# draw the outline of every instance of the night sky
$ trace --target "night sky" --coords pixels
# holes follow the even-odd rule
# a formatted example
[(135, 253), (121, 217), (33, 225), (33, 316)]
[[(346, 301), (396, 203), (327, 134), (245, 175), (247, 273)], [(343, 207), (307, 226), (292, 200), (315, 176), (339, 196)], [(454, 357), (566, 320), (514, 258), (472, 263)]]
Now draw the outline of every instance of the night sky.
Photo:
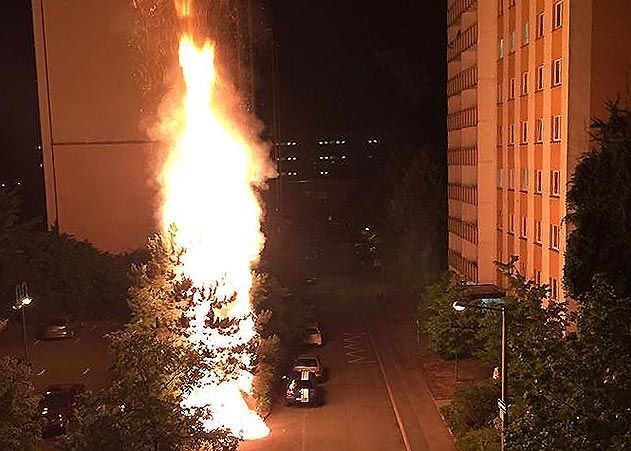
[[(303, 0), (268, 0), (267, 21), (273, 26), (279, 54), (282, 130), (285, 137), (310, 137), (350, 132), (369, 133), (401, 133), (418, 143), (430, 143), (440, 150), (444, 147), (445, 81), (445, 0), (397, 0), (388, 2), (368, 0), (320, 0), (316, 2)], [(12, 183), (22, 180), (26, 211), (35, 215), (43, 209), (41, 172), (36, 149), (39, 139), (30, 0), (10, 0), (3, 8), (0, 42), (0, 81), (2, 88), (2, 100), (0, 104), (0, 132), (2, 147), (0, 158), (0, 180)]]

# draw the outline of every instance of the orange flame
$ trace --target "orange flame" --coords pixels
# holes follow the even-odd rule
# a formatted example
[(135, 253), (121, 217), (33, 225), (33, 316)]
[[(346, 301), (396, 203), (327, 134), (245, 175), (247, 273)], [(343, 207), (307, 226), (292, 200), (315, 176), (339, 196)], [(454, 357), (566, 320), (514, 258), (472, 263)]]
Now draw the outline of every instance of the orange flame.
[[(218, 78), (214, 62), (214, 48), (208, 40), (199, 48), (191, 36), (185, 34), (180, 38), (179, 59), (186, 87), (182, 108), (176, 112), (175, 121), (182, 124), (162, 171), (163, 202), (161, 214), (163, 230), (167, 230), (172, 223), (176, 225), (176, 244), (185, 250), (180, 275), (190, 278), (196, 287), (207, 290), (216, 286), (218, 299), (233, 299), (220, 309), (197, 293), (194, 305), (188, 312), (190, 340), (195, 344), (218, 350), (232, 349), (246, 344), (255, 337), (254, 320), (250, 300), (253, 264), (257, 262), (264, 243), (261, 227), (262, 210), (253, 186), (261, 183), (264, 176), (254, 152), (243, 137), (219, 112), (217, 94)], [(244, 370), (237, 370), (230, 374), (222, 374), (221, 381), (209, 373), (185, 401), (185, 407), (203, 407), (212, 417), (205, 426), (208, 430), (220, 427), (227, 428), (240, 437), (248, 439), (264, 437), (270, 432), (262, 419), (248, 408), (242, 394), (251, 390), (252, 375)], [(221, 334), (205, 324), (210, 311), (215, 318), (237, 320), (238, 327), (233, 334)], [(230, 357), (239, 361), (246, 369), (250, 363), (248, 354), (236, 352)]]

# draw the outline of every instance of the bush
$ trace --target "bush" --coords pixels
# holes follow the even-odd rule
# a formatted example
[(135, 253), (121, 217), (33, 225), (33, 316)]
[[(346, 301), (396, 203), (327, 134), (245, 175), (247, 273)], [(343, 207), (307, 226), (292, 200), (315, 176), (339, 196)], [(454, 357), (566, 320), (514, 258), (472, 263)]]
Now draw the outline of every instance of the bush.
[(254, 376), (252, 388), (252, 395), (256, 402), (256, 410), (260, 415), (264, 417), (269, 414), (272, 407), (274, 391), (276, 384), (280, 378), (281, 344), (279, 339), (276, 335), (266, 338), (260, 338), (257, 353), (258, 364)]
[(494, 382), (490, 382), (481, 386), (465, 387), (457, 389), (451, 403), (441, 409), (451, 429), (456, 436), (463, 436), (471, 431), (488, 427), (497, 416), (497, 400), (500, 394), (498, 386)]
[(491, 428), (484, 428), (471, 431), (458, 438), (456, 444), (457, 451), (500, 451), (500, 436), (498, 430)]

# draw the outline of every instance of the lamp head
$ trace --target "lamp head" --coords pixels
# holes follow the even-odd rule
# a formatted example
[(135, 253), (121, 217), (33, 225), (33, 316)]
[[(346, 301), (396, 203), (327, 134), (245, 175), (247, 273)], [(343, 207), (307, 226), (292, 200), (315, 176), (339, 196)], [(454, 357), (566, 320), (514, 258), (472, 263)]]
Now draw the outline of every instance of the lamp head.
[(22, 304), (24, 305), (28, 305), (32, 302), (32, 298), (31, 298), (28, 296), (27, 296), (22, 300)]

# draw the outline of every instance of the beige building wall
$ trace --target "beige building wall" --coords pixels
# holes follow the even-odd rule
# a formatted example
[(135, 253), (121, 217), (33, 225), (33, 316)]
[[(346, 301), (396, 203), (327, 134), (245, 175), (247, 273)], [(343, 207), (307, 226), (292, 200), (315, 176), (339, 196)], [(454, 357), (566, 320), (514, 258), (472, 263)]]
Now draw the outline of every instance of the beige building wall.
[[(448, 80), (449, 186), (450, 267), (474, 282), (502, 283), (495, 274), (493, 260), (506, 261), (513, 255), (519, 256), (518, 267), (527, 277), (550, 285), (553, 298), (564, 298), (562, 283), (567, 231), (565, 222), (567, 184), (580, 157), (589, 147), (589, 125), (592, 118), (605, 116), (605, 101), (617, 98), (628, 107), (631, 82), (631, 3), (626, 0), (448, 0), (448, 59), (465, 61), (478, 69), (474, 87), (458, 90), (452, 88), (464, 66), (449, 62)], [(468, 89), (476, 92), (476, 116), (474, 124), (465, 124), (468, 135), (475, 129), (477, 159), (466, 161), (453, 157), (460, 144), (456, 137), (464, 135), (464, 129), (454, 129), (452, 118), (456, 116)], [(458, 226), (465, 210), (452, 187), (472, 181), (457, 176), (465, 172), (475, 174), (476, 197), (471, 222), (477, 224), (477, 234), (462, 233)], [(467, 28), (467, 16), (475, 16), (477, 29), (476, 41), (466, 52), (475, 57), (454, 59), (451, 53)], [(474, 257), (475, 272), (468, 272), (462, 261)], [(489, 255), (489, 243), (495, 245), (495, 252)], [(494, 107), (489, 107), (489, 99), (493, 99)], [(489, 149), (491, 136), (495, 144)], [(488, 190), (489, 179), (494, 189)], [(489, 225), (491, 211), (494, 217)]]
[(115, 252), (130, 251), (144, 246), (148, 235), (156, 229), (154, 214), (156, 201), (152, 162), (157, 148), (147, 139), (145, 131), (149, 119), (142, 111), (141, 87), (133, 73), (138, 64), (129, 44), (132, 27), (132, 2), (124, 0), (32, 0), (40, 113), (45, 176), (47, 215), (50, 228), (58, 226), (60, 231), (91, 242), (101, 249)]

